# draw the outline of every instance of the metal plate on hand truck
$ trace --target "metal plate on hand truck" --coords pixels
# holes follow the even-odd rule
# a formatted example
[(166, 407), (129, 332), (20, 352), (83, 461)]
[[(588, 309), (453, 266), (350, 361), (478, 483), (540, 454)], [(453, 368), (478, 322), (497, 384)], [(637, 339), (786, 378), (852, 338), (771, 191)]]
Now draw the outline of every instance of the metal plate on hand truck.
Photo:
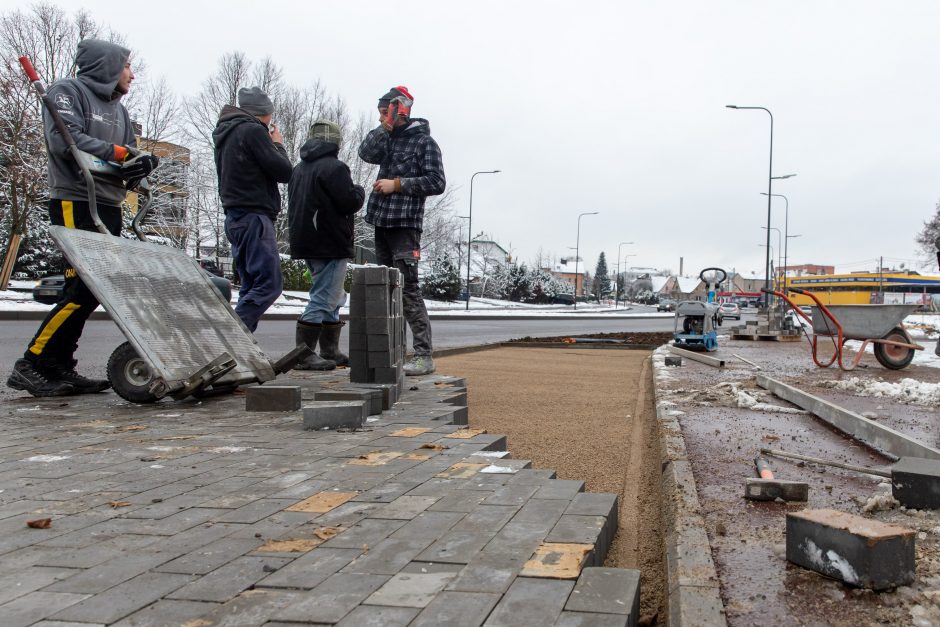
[(225, 352), (235, 359), (237, 366), (217, 381), (217, 385), (267, 381), (276, 377), (271, 363), (253, 337), (195, 260), (180, 250), (161, 245), (53, 225), (49, 229), (50, 235), (83, 280), (140, 355), (148, 362), (157, 376), (163, 379), (171, 391), (182, 387), (184, 381)]

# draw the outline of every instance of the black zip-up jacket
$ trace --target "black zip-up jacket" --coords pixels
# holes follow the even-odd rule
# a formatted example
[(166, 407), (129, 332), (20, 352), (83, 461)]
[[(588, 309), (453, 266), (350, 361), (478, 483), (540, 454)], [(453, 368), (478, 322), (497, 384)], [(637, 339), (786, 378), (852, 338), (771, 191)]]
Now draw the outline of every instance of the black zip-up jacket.
[(301, 161), (295, 166), (288, 188), (288, 214), (290, 253), (293, 259), (340, 259), (353, 257), (354, 214), (362, 207), (366, 195), (363, 187), (353, 183), (348, 166), (337, 158), (339, 148), (336, 144), (311, 138), (300, 148)]
[(283, 145), (272, 143), (267, 126), (246, 111), (226, 104), (221, 111), (217, 125), (212, 135), (215, 149), (214, 154), (219, 186), (219, 194), (225, 211), (251, 212), (265, 214), (274, 219), (281, 210), (280, 197), (277, 183), (287, 183), (291, 178), (292, 166)]

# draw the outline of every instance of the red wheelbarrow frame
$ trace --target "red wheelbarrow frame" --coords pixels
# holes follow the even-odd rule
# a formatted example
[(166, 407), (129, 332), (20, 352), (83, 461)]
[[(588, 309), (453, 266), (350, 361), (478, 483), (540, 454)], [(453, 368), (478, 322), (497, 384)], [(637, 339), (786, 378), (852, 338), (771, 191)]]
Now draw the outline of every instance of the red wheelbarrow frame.
[[(819, 368), (827, 368), (836, 362), (843, 371), (851, 371), (857, 367), (869, 344), (879, 344), (922, 351), (925, 347), (915, 344), (877, 338), (863, 338), (861, 347), (848, 366), (843, 361), (843, 345), (846, 340), (842, 325), (828, 307), (812, 292), (800, 288), (788, 287), (789, 291), (806, 296), (812, 299), (824, 317), (831, 322), (836, 332), (822, 337), (834, 338), (834, 353), (831, 359), (824, 363), (818, 358), (818, 340), (820, 335), (814, 332), (810, 341), (812, 349), (812, 359)], [(812, 319), (804, 312), (783, 292), (762, 288), (761, 291), (771, 294), (784, 300), (795, 313), (807, 321), (812, 329), (813, 325)]]

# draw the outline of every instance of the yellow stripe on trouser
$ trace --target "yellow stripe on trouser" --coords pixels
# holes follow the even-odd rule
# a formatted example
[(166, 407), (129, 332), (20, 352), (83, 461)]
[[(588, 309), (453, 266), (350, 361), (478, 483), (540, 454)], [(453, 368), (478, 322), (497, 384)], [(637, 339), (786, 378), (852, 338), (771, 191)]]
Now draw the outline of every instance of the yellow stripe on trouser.
[(68, 200), (61, 201), (64, 226), (68, 228), (75, 228), (73, 209), (73, 202)]
[(72, 313), (82, 306), (76, 303), (68, 303), (48, 323), (37, 337), (34, 343), (29, 347), (29, 351), (36, 355), (41, 355), (46, 345), (53, 335)]

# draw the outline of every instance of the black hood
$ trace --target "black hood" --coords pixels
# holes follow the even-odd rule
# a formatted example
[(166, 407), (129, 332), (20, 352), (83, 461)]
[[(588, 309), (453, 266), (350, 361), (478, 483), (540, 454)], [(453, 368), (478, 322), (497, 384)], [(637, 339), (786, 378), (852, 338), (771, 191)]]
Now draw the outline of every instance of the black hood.
[(77, 78), (102, 100), (110, 100), (115, 93), (115, 89), (125, 65), (130, 57), (130, 50), (117, 44), (95, 39), (85, 39), (78, 44), (75, 62), (78, 68)]
[(300, 150), (300, 158), (305, 161), (313, 161), (325, 156), (337, 156), (339, 149), (338, 145), (334, 143), (325, 141), (318, 139), (308, 139), (303, 145)]
[(216, 148), (220, 147), (232, 131), (241, 124), (247, 123), (264, 124), (254, 116), (247, 112), (232, 105), (224, 105), (218, 118), (217, 125), (212, 134), (213, 141)]

